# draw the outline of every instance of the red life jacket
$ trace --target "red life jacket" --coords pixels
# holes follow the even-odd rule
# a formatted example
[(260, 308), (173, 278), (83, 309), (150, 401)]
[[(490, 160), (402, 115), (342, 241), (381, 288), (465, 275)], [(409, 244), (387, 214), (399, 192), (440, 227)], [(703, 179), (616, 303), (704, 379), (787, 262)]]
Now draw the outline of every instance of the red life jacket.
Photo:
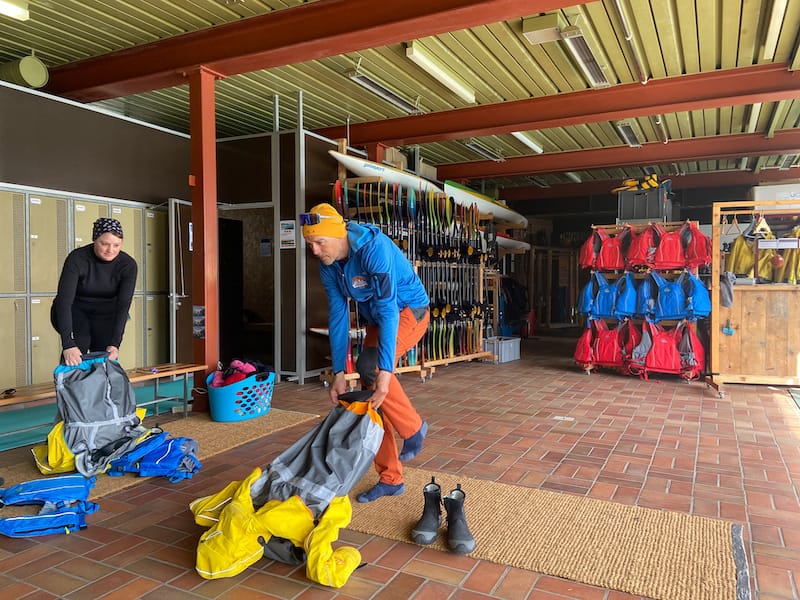
[(670, 232), (666, 232), (657, 222), (650, 225), (653, 227), (657, 236), (657, 244), (653, 259), (653, 267), (656, 269), (676, 269), (684, 267), (686, 261), (684, 248), (680, 228)]
[(588, 319), (587, 325), (577, 342), (573, 358), (580, 367), (585, 369), (591, 366), (593, 359), (593, 349), (592, 345), (593, 331), (592, 321)]
[(632, 374), (636, 374), (647, 380), (649, 373), (653, 372), (677, 374), (682, 374), (683, 370), (678, 344), (679, 337), (682, 333), (682, 325), (667, 331), (660, 325), (651, 321), (644, 321), (642, 340), (638, 346), (634, 349), (628, 369)]
[(711, 241), (699, 228), (695, 222), (688, 221), (681, 227), (681, 235), (685, 249), (685, 261), (687, 266), (692, 269), (701, 266), (707, 266), (711, 264)]
[(681, 358), (682, 372), (682, 376), (688, 380), (692, 380), (699, 379), (701, 375), (705, 370), (705, 347), (695, 331), (696, 323), (687, 322), (683, 328), (682, 334), (678, 343), (678, 347)]
[(580, 248), (579, 255), (579, 265), (583, 268), (589, 268), (594, 269), (596, 258), (600, 248), (600, 238), (593, 229), (592, 231), (587, 239)]
[(603, 320), (596, 320), (597, 334), (594, 343), (594, 365), (616, 368), (622, 367), (622, 351), (620, 341), (620, 325), (612, 329), (608, 329)]
[(625, 259), (622, 244), (624, 237), (624, 232), (614, 236), (609, 236), (607, 232), (601, 228), (594, 230), (599, 237), (601, 244), (595, 262), (595, 269), (602, 271), (606, 271), (621, 270), (625, 268)]
[(652, 226), (648, 225), (644, 230), (637, 234), (632, 230), (630, 232), (630, 241), (626, 255), (626, 260), (629, 268), (652, 267), (656, 248), (655, 235)]

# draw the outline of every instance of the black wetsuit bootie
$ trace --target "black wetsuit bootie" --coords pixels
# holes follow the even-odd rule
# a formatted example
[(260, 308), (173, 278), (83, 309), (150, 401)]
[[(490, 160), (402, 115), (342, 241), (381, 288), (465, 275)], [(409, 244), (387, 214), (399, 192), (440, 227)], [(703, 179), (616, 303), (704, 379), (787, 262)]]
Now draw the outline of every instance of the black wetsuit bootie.
[(423, 515), (412, 530), (412, 538), (416, 544), (427, 545), (435, 541), (441, 521), (441, 487), (435, 481), (435, 477), (431, 477), (431, 482), (425, 485), (423, 489), (424, 499), (424, 504)]
[(476, 544), (467, 524), (464, 509), (465, 494), (461, 489), (461, 484), (457, 484), (457, 488), (451, 491), (444, 499), (444, 506), (447, 513), (448, 546), (451, 551), (457, 554), (468, 554), (475, 549)]

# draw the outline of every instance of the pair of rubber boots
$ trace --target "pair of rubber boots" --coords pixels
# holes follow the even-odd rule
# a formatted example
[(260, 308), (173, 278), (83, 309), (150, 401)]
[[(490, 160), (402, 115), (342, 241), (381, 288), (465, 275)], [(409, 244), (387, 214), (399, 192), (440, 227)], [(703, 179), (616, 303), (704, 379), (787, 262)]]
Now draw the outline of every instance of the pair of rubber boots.
[(431, 477), (431, 482), (423, 487), (424, 505), (423, 515), (412, 531), (412, 538), (416, 544), (427, 545), (433, 543), (436, 539), (441, 522), (443, 504), (447, 514), (447, 523), (448, 545), (451, 552), (458, 554), (470, 554), (475, 548), (475, 541), (466, 522), (464, 507), (465, 494), (461, 488), (461, 483), (442, 500), (440, 485), (435, 482), (435, 477)]

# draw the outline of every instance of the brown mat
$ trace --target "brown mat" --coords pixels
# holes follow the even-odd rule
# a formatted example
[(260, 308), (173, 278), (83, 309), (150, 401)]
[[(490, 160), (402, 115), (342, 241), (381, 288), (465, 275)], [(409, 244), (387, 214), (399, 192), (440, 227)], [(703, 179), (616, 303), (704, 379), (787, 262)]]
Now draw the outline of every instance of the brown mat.
[[(272, 408), (266, 415), (257, 418), (239, 422), (213, 422), (207, 413), (191, 414), (187, 419), (181, 418), (165, 423), (162, 416), (162, 428), (174, 437), (189, 437), (198, 441), (200, 461), (222, 452), (289, 427), (317, 418), (318, 415)], [(16, 462), (0, 466), (0, 474), (5, 480), (4, 487), (42, 477), (29, 450), (15, 455), (20, 457)], [(101, 474), (96, 477), (96, 482), (89, 499), (93, 500), (136, 484), (142, 482), (143, 478), (130, 474), (118, 477), (111, 477)], [(148, 418), (144, 424), (153, 426), (152, 418)], [(11, 510), (19, 507), (7, 507), (6, 514)], [(29, 512), (20, 507), (20, 513)]]
[[(404, 467), (405, 494), (364, 504), (356, 502), (354, 497), (375, 483), (374, 473), (369, 474), (352, 489), (353, 517), (349, 529), (400, 541), (412, 542), (410, 532), (422, 514), (423, 502), (422, 488), (435, 475), (444, 496), (460, 482), (466, 495), (465, 508), (468, 523), (477, 544), (472, 557), (647, 597), (674, 600), (734, 600), (749, 596), (747, 565), (741, 542), (741, 527), (725, 521), (669, 511), (650, 509), (594, 499)], [(447, 552), (445, 526), (432, 547)], [(737, 589), (747, 595), (737, 597)]]

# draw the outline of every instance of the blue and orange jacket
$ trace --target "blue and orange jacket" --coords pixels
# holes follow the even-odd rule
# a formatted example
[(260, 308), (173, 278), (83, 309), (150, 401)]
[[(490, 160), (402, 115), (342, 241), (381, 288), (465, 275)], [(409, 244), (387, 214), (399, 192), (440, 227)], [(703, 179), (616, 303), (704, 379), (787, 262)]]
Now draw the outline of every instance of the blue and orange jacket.
[(411, 264), (396, 245), (374, 225), (350, 222), (346, 224), (350, 251), (348, 259), (329, 265), (320, 264), (320, 272), (329, 302), (329, 331), (332, 354), (333, 372), (345, 370), (347, 346), (350, 342), (348, 298), (356, 300), (360, 317), (364, 323), (378, 326), (379, 331), (378, 348), (378, 369), (393, 371), (395, 362), (395, 351), (400, 311), (407, 307), (414, 309), (429, 307), (430, 300)]

